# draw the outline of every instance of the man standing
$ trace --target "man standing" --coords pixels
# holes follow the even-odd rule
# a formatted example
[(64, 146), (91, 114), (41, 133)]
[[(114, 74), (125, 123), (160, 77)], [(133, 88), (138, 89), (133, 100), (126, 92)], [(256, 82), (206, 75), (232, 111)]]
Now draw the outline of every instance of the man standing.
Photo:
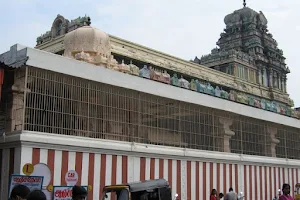
[(230, 192), (226, 194), (224, 198), (224, 200), (238, 200), (238, 196), (233, 190), (233, 188), (230, 188), (229, 191)]

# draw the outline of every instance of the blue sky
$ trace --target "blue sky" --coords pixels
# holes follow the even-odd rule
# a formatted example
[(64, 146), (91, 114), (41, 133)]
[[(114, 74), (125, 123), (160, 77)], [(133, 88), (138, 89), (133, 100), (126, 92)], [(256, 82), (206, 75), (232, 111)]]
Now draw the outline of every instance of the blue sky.
[[(58, 13), (69, 19), (73, 19), (86, 14), (90, 16), (92, 21), (91, 25), (108, 33), (184, 59), (188, 60), (201, 55), (208, 54), (215, 45), (221, 33), (225, 26), (223, 20), (226, 15), (242, 7), (242, 0), (130, 0), (82, 0), (78, 1), (62, 0), (41, 1), (35, 0), (16, 0), (6, 1), (2, 0), (1, 5), (1, 12), (2, 16), (0, 20), (1, 29), (0, 34), (0, 53), (7, 51), (13, 44), (18, 43), (28, 46), (35, 46), (36, 37), (50, 30), (53, 21)], [(300, 72), (299, 60), (300, 32), (300, 11), (300, 0), (248, 0), (248, 6), (257, 11), (263, 11), (268, 20), (268, 27), (284, 53), (286, 61), (292, 73), (288, 75), (288, 91), (295, 102), (296, 106), (300, 107), (300, 82), (299, 78)]]

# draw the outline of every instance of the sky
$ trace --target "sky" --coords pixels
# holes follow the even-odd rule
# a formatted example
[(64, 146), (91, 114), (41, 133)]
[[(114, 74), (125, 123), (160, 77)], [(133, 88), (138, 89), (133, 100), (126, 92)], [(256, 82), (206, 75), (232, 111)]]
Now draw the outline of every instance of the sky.
[[(215, 48), (221, 33), (225, 27), (224, 21), (224, 17), (236, 10), (242, 8), (243, 0), (237, 0), (119, 0), (53, 0), (49, 1), (31, 0), (12, 0), (8, 1), (0, 0), (2, 9), (1, 10), (2, 17), (0, 19), (0, 54), (8, 50), (13, 45), (17, 43), (32, 47), (36, 46), (36, 38), (50, 29), (55, 18), (59, 14), (70, 20), (86, 14), (91, 17), (92, 26), (110, 34), (151, 48), (174, 56), (188, 60), (210, 53), (211, 49)], [(286, 58), (286, 62), (292, 72), (288, 76), (288, 92), (295, 103), (295, 107), (300, 107), (300, 79), (298, 79), (300, 72), (300, 67), (296, 66), (299, 62), (300, 30), (300, 14), (299, 10), (300, 4), (300, 0), (247, 0), (247, 5), (258, 12), (262, 11), (268, 20), (268, 29), (283, 51)]]

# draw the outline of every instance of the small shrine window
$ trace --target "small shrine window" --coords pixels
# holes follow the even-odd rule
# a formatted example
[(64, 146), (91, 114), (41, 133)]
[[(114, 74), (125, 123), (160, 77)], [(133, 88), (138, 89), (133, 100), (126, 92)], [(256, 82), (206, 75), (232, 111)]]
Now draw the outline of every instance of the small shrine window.
[(60, 20), (57, 24), (56, 29), (56, 36), (62, 35), (61, 34), (62, 27), (62, 23)]

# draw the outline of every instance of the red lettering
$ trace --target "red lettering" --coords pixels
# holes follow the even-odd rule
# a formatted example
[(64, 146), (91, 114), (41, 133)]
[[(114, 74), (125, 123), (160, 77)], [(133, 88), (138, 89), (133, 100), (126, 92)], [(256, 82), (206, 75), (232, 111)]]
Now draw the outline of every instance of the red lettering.
[(55, 196), (55, 197), (59, 198), (63, 198), (72, 197), (72, 191), (68, 189), (61, 190), (57, 189), (59, 190), (56, 190), (54, 194)]

